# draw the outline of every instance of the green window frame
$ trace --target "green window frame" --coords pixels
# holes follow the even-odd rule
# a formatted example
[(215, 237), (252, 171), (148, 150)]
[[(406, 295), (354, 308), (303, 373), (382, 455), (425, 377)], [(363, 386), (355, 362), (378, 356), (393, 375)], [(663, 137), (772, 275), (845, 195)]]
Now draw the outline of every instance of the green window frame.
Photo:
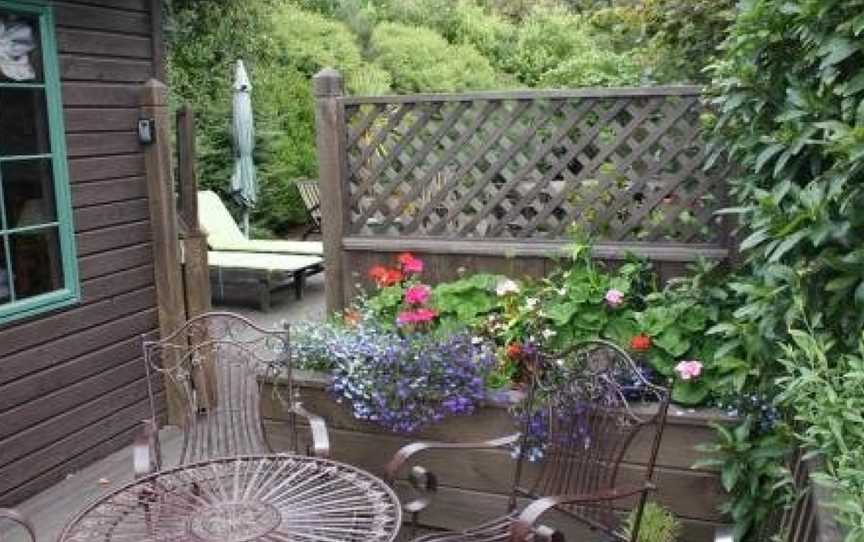
[[(0, 91), (14, 92), (18, 89), (43, 89), (45, 113), (47, 122), (48, 153), (0, 155), (0, 245), (1, 268), (7, 271), (6, 282), (7, 297), (0, 301), (0, 325), (77, 303), (80, 298), (80, 292), (65, 138), (59, 64), (57, 53), (53, 7), (44, 4), (25, 1), (0, 0), (0, 15), (12, 14), (38, 21), (38, 39), (35, 44), (41, 55), (41, 70), (34, 81), (8, 81), (0, 78)], [(9, 163), (29, 161), (50, 164), (55, 212), (52, 221), (21, 225), (9, 223), (6, 200), (4, 200), (3, 170)], [(42, 230), (49, 241), (55, 233), (60, 260), (58, 278), (62, 276), (62, 287), (18, 299), (15, 290), (16, 281), (14, 259), (10, 238), (15, 234), (38, 236)], [(4, 109), (0, 100), (0, 115)]]

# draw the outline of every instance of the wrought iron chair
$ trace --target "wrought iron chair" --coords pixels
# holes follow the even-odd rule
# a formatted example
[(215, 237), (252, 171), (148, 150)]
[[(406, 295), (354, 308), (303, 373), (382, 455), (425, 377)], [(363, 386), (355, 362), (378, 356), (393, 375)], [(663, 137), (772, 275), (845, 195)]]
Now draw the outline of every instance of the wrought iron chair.
[[(652, 479), (669, 403), (669, 392), (647, 381), (628, 354), (615, 345), (602, 340), (578, 344), (552, 362), (538, 358), (522, 414), (525, 419), (522, 433), (480, 443), (455, 443), (423, 442), (411, 444), (399, 450), (384, 470), (392, 484), (407, 462), (420, 452), (429, 449), (452, 450), (499, 448), (516, 445), (519, 452), (516, 460), (508, 514), (469, 530), (431, 534), (417, 539), (426, 542), (525, 542), (541, 540), (562, 541), (562, 532), (537, 524), (543, 514), (554, 509), (615, 540), (636, 542), (646, 497), (655, 488)], [(407, 473), (416, 495), (403, 506), (416, 526), (419, 513), (430, 505), (438, 484), (437, 476), (420, 466), (414, 466)], [(624, 485), (618, 479), (619, 467), (637, 435), (649, 432), (650, 453), (641, 482)], [(621, 531), (614, 504), (631, 497), (637, 498), (632, 533), (628, 536)], [(533, 479), (526, 475), (527, 450), (533, 446), (541, 446), (545, 459), (538, 465), (539, 471)], [(533, 499), (521, 512), (516, 512), (517, 497)], [(546, 435), (537, 439), (538, 423)]]
[(35, 530), (31, 521), (25, 516), (15, 509), (9, 508), (0, 508), (0, 526), (2, 526), (4, 522), (8, 521), (18, 525), (27, 533), (31, 541), (36, 542)]
[(288, 417), (290, 446), (293, 451), (300, 449), (297, 417), (305, 419), (311, 429), (312, 443), (307, 452), (323, 458), (329, 456), (329, 439), (324, 419), (303, 409), (293, 384), (288, 330), (264, 330), (245, 318), (231, 313), (211, 312), (194, 317), (178, 330), (160, 341), (145, 341), (143, 345), (151, 413), (134, 445), (134, 463), (136, 478), (161, 470), (163, 461), (159, 440), (159, 407), (163, 402), (156, 396), (167, 390), (166, 400), (174, 401), (181, 407), (183, 438), (178, 465), (215, 458), (249, 454), (269, 453), (273, 451), (264, 427), (260, 409), (264, 383), (275, 378), (279, 385), (274, 387)]

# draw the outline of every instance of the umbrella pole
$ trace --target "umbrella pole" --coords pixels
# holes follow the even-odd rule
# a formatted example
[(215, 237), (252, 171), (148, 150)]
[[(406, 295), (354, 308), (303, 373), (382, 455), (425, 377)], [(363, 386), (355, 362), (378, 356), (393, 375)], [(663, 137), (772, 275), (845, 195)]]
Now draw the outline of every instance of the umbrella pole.
[(247, 208), (243, 213), (243, 226), (246, 237), (248, 240), (250, 237), (250, 213)]

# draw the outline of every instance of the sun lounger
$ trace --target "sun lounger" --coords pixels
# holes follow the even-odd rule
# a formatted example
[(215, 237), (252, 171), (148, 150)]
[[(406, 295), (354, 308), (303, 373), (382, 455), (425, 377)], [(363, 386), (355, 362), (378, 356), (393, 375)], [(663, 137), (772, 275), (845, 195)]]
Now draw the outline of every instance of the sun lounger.
[(323, 256), (323, 243), (315, 241), (255, 240), (247, 239), (243, 234), (217, 194), (211, 191), (198, 191), (198, 207), (199, 221), (202, 229), (207, 235), (207, 242), (211, 250), (225, 252), (270, 253)]
[(323, 271), (323, 258), (315, 256), (221, 251), (208, 251), (208, 260), (212, 294), (218, 300), (224, 300), (228, 292), (244, 294), (252, 291), (256, 293), (261, 310), (266, 312), (270, 309), (272, 294), (279, 291), (293, 286), (296, 298), (301, 300), (305, 283), (307, 277)]

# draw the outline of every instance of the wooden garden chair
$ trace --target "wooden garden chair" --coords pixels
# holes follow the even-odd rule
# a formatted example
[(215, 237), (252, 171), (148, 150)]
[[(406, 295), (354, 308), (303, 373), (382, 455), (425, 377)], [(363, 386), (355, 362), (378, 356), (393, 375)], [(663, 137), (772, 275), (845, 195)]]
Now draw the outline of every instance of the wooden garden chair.
[[(536, 542), (540, 540), (562, 541), (562, 532), (537, 523), (548, 512), (554, 510), (614, 540), (636, 542), (646, 497), (655, 488), (652, 479), (669, 402), (669, 392), (648, 382), (625, 351), (602, 340), (578, 345), (561, 356), (562, 364), (552, 363), (537, 371), (526, 400), (532, 411), (545, 418), (548, 432), (543, 450), (544, 460), (532, 469), (527, 463), (528, 429), (531, 416), (527, 416), (521, 433), (485, 442), (467, 443), (420, 442), (409, 445), (398, 451), (386, 468), (387, 477), (393, 483), (408, 462), (425, 450), (452, 450), (506, 448), (516, 445), (519, 452), (515, 460), (508, 512), (471, 529), (425, 535), (416, 540), (426, 542)], [(413, 466), (407, 473), (416, 494), (403, 506), (416, 526), (420, 513), (431, 504), (439, 479), (421, 466)], [(624, 483), (618, 479), (620, 465), (637, 436), (650, 438), (650, 456), (640, 479)], [(635, 499), (635, 523), (630, 537), (623, 534), (616, 508), (621, 508), (625, 499)], [(635, 389), (651, 403), (634, 408), (630, 399)], [(532, 499), (528, 505), (517, 512), (517, 498)], [(459, 461), (458, 451), (451, 460)]]
[(300, 179), (295, 182), (308, 213), (312, 221), (302, 236), (304, 240), (310, 235), (314, 233), (321, 233), (321, 220), (322, 216), (319, 185), (316, 180)]
[[(311, 432), (311, 445), (304, 451), (320, 457), (329, 456), (329, 440), (324, 419), (305, 410), (300, 402), (292, 378), (292, 368), (288, 330), (264, 330), (243, 317), (230, 313), (212, 312), (195, 317), (163, 340), (144, 342), (144, 356), (148, 379), (148, 390), (152, 417), (144, 422), (144, 427), (134, 446), (135, 476), (144, 476), (162, 468), (164, 461), (160, 450), (159, 429), (163, 401), (175, 400), (180, 408), (183, 441), (176, 466), (214, 458), (250, 454), (273, 453), (273, 448), (265, 430), (260, 409), (264, 384), (272, 382), (288, 418), (289, 451), (301, 451), (297, 419), (303, 419)], [(172, 391), (163, 395), (166, 386)]]

